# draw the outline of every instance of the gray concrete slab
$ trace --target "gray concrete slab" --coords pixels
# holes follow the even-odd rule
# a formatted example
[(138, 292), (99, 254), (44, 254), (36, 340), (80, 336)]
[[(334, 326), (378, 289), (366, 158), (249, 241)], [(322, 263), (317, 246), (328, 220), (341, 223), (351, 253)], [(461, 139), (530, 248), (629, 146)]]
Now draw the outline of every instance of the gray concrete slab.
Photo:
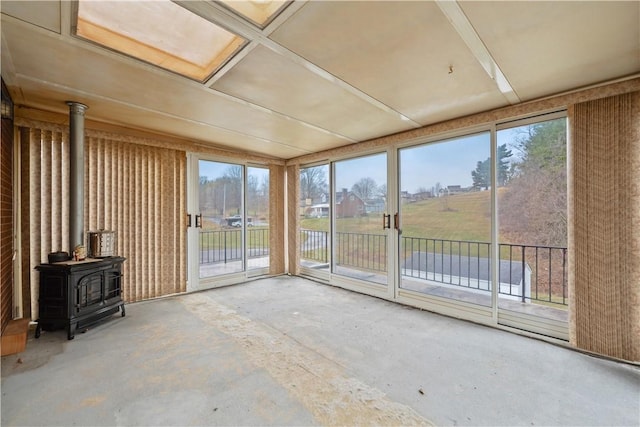
[(37, 341), (31, 334), (25, 353), (2, 357), (2, 425), (510, 425), (640, 425), (640, 368), (587, 355), (545, 342), (403, 306), (299, 278), (281, 276), (213, 290), (127, 305), (127, 317), (114, 316), (67, 342), (64, 331), (44, 332)]

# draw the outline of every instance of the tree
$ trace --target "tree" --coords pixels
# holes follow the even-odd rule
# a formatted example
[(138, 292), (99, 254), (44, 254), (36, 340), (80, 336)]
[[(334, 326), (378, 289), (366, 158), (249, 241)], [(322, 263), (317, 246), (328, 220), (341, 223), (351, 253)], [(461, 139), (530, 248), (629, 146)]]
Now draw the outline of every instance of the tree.
[(477, 162), (477, 165), (475, 170), (471, 172), (473, 184), (473, 187), (479, 189), (488, 189), (491, 181), (490, 176), (490, 158), (485, 159), (487, 160)]
[(508, 189), (500, 199), (499, 217), (501, 232), (515, 243), (521, 242), (529, 244), (559, 246), (567, 246), (567, 214), (566, 123), (564, 119), (557, 119), (528, 126), (513, 144), (513, 148), (519, 151), (521, 160), (513, 165), (513, 175), (510, 179)]
[(566, 170), (566, 163), (567, 159), (566, 150), (566, 121), (563, 119), (544, 122), (530, 126), (526, 137), (518, 141), (520, 149), (524, 152), (523, 164), (535, 164), (556, 173), (562, 170)]
[(327, 192), (326, 173), (326, 166), (319, 166), (300, 169), (300, 195), (302, 199), (313, 199), (320, 196), (322, 194)]
[[(510, 163), (509, 159), (513, 156), (512, 150), (507, 149), (506, 143), (497, 147), (497, 161), (496, 165), (497, 179), (497, 186), (505, 186), (510, 177)], [(487, 190), (491, 185), (491, 161), (490, 157), (483, 161), (478, 161), (475, 170), (471, 172), (473, 184), (474, 188)]]
[(199, 176), (199, 190), (200, 210), (206, 214), (210, 214), (210, 210), (214, 209), (213, 195), (215, 191), (215, 182), (210, 180), (207, 176)]
[(259, 189), (259, 180), (257, 176), (255, 175), (249, 174), (247, 180), (247, 197), (249, 198), (253, 198), (257, 196)]
[[(232, 165), (227, 168), (223, 177), (228, 183), (226, 191), (226, 199), (227, 207), (233, 209), (235, 214), (241, 214), (242, 198), (243, 168), (239, 165)], [(228, 214), (231, 211), (227, 211)]]
[(241, 182), (242, 180), (242, 166), (238, 165), (230, 165), (225, 171), (223, 177), (233, 181)]
[(498, 159), (496, 167), (497, 169), (497, 185), (502, 186), (506, 185), (510, 177), (510, 163), (509, 159), (513, 156), (512, 150), (508, 149), (506, 143), (497, 147), (497, 157)]
[(246, 206), (247, 216), (256, 219), (268, 216), (269, 180), (269, 175), (263, 175), (261, 180), (258, 174), (251, 173), (253, 169), (249, 168), (249, 173), (247, 179), (247, 190)]
[(381, 184), (383, 185), (378, 186), (376, 192), (376, 196), (381, 198), (386, 199), (387, 195), (387, 185), (385, 184)]
[(260, 206), (260, 201), (259, 180), (257, 176), (252, 174), (248, 174), (247, 178), (246, 193), (246, 211), (248, 216), (253, 216), (257, 215), (258, 210)]
[(352, 186), (351, 191), (364, 201), (372, 199), (377, 193), (377, 184), (372, 178), (366, 177), (359, 180)]

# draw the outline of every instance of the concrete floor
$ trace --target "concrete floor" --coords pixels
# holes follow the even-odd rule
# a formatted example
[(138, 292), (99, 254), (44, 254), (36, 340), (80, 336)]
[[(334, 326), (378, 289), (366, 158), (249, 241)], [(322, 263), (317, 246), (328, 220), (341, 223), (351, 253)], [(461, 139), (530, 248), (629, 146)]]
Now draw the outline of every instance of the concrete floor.
[(640, 425), (640, 367), (592, 357), (548, 343), (403, 306), (299, 278), (281, 276), (229, 287), (127, 305), (127, 317), (116, 315), (67, 342), (65, 331), (46, 332), (37, 340), (30, 336), (25, 353), (2, 357), (2, 425), (95, 425), (511, 425)]

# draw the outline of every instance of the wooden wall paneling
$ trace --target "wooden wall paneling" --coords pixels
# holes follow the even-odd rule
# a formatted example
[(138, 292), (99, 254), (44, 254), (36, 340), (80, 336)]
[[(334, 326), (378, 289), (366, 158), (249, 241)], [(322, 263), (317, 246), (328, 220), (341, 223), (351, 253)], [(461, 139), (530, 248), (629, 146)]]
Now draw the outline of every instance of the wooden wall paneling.
[(13, 316), (13, 295), (14, 277), (13, 258), (14, 246), (13, 242), (14, 232), (14, 213), (13, 204), (14, 200), (13, 181), (13, 121), (8, 118), (2, 118), (1, 125), (0, 166), (0, 278), (0, 307), (1, 329), (3, 331)]
[(296, 275), (300, 275), (300, 224), (299, 209), (300, 187), (300, 167), (297, 163), (287, 166), (287, 212), (288, 222), (287, 226), (288, 252), (288, 269), (289, 274)]
[(285, 273), (285, 237), (286, 233), (285, 224), (285, 200), (286, 196), (284, 191), (285, 185), (285, 168), (281, 165), (271, 165), (269, 169), (269, 226), (270, 230), (269, 237), (270, 257), (269, 274), (276, 275)]

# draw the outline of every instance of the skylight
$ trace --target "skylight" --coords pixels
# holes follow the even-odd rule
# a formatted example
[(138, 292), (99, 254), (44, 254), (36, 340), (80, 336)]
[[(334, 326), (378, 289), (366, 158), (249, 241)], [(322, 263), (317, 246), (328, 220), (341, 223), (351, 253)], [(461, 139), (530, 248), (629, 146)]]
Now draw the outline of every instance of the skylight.
[(221, 0), (219, 1), (251, 21), (263, 28), (288, 2), (287, 0), (249, 0), (245, 1), (233, 0)]
[(104, 46), (190, 78), (203, 82), (210, 76), (244, 45), (244, 39), (212, 23), (168, 0), (115, 2), (79, 0), (78, 7), (76, 35)]

